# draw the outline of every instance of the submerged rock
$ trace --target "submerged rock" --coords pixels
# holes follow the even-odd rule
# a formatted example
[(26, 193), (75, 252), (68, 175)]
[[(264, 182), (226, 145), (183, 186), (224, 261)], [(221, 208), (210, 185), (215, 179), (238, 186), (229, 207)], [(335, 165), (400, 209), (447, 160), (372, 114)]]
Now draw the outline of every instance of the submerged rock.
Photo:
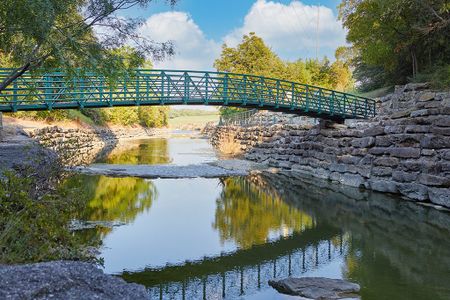
[(72, 220), (69, 225), (69, 229), (72, 231), (84, 230), (89, 229), (93, 229), (98, 227), (111, 228), (126, 225), (126, 223), (125, 222), (115, 221), (88, 221)]
[(63, 261), (56, 261), (52, 262), (10, 266), (0, 266), (0, 299), (149, 299), (146, 290), (143, 286), (132, 283), (127, 283), (121, 278), (105, 274), (94, 265), (85, 262)]
[(358, 295), (360, 288), (358, 284), (349, 282), (344, 280), (319, 277), (304, 277), (302, 278), (288, 278), (280, 280), (270, 280), (268, 284), (281, 293), (292, 295), (305, 297), (311, 299), (318, 299), (322, 300), (329, 299), (360, 299)]

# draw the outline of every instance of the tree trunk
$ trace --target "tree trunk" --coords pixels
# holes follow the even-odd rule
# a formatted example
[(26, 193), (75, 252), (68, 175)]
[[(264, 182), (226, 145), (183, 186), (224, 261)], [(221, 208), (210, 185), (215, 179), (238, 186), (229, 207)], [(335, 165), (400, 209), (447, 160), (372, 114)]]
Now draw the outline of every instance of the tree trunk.
[(14, 70), (8, 77), (6, 77), (0, 85), (0, 92), (4, 91), (8, 86), (18, 78), (24, 74), (30, 68), (31, 64), (32, 63), (28, 63), (23, 66)]
[(412, 63), (412, 73), (414, 80), (417, 76), (418, 72), (418, 62), (415, 50), (415, 47), (412, 47), (410, 51), (411, 55)]

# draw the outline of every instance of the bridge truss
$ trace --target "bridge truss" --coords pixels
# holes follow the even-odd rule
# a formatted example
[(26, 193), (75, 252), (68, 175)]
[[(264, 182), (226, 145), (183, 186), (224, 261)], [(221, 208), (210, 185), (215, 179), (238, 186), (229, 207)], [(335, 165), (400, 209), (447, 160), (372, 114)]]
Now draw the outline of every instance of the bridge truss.
[[(95, 108), (149, 105), (212, 105), (262, 109), (274, 111), (280, 111), (326, 119), (343, 120), (347, 118), (369, 118), (376, 115), (375, 101), (371, 99), (314, 86), (282, 80), (252, 75), (215, 72), (168, 70), (133, 70), (116, 81), (110, 82), (103, 76), (92, 73), (81, 73), (77, 75), (70, 75), (61, 71), (45, 73), (26, 73), (15, 81), (6, 89), (0, 93), (0, 112), (35, 111), (41, 110)], [(0, 69), (0, 81), (2, 81), (11, 73), (12, 69)]]

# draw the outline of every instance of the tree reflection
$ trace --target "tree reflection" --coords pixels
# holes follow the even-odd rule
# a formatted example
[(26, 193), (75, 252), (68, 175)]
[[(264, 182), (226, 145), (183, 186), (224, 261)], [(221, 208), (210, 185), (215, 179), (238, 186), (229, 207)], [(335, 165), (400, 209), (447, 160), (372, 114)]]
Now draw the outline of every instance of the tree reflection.
[[(80, 212), (77, 218), (81, 220), (98, 221), (119, 221), (128, 223), (134, 220), (136, 216), (150, 208), (157, 194), (156, 189), (151, 181), (139, 178), (114, 178), (103, 176), (94, 176), (81, 175), (70, 178), (66, 184), (73, 187), (83, 187), (83, 196), (85, 200), (86, 206), (84, 210)], [(102, 228), (94, 231), (105, 235), (110, 232), (111, 228)]]
[(99, 162), (111, 164), (164, 164), (170, 162), (170, 157), (168, 153), (168, 143), (167, 139), (150, 139), (143, 141), (139, 141), (138, 145), (136, 142), (120, 146), (115, 149), (104, 159)]
[(244, 178), (228, 178), (222, 180), (223, 190), (220, 196), (216, 201), (217, 205), (215, 217), (214, 228), (219, 230), (221, 241), (233, 240), (242, 248), (249, 248), (254, 245), (265, 243), (272, 235), (283, 236), (309, 228), (313, 227), (313, 221), (312, 217), (297, 209), (286, 204), (277, 193), (267, 191), (262, 189), (255, 184)]

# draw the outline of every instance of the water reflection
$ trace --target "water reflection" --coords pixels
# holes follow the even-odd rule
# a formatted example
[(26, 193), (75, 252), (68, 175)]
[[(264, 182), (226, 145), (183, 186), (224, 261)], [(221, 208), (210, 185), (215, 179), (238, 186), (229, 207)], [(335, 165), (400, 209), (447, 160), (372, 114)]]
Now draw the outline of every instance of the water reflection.
[(214, 225), (214, 228), (219, 230), (220, 236), (222, 241), (232, 240), (242, 248), (249, 248), (254, 245), (266, 243), (270, 237), (289, 236), (294, 232), (301, 231), (312, 227), (313, 223), (312, 217), (295, 208), (290, 206), (283, 201), (277, 193), (271, 193), (262, 189), (252, 182), (245, 178), (226, 178), (221, 181), (223, 185), (223, 189), (219, 197), (216, 201), (217, 205)]
[[(151, 181), (133, 178), (111, 178), (100, 176), (76, 176), (70, 184), (83, 187), (87, 204), (86, 210), (80, 213), (80, 218), (87, 220), (123, 220), (127, 225), (110, 229), (99, 229), (88, 234), (103, 238), (104, 246), (101, 250), (106, 272), (120, 275), (128, 281), (144, 284), (148, 289), (151, 299), (270, 299), (284, 299), (267, 286), (267, 281), (275, 277), (298, 276), (322, 276), (334, 278), (347, 278), (362, 285), (362, 300), (383, 299), (450, 299), (450, 218), (449, 214), (383, 195), (332, 184), (328, 182), (305, 177), (295, 178), (277, 174), (236, 178), (210, 179), (160, 179)], [(213, 158), (213, 153), (202, 140), (174, 139), (166, 143), (167, 155), (172, 163), (188, 164), (193, 156), (195, 162), (203, 162)], [(129, 157), (113, 161), (130, 164)]]
[[(83, 193), (79, 196), (85, 199), (86, 206), (84, 210), (79, 212), (76, 217), (81, 220), (98, 221), (117, 221), (129, 223), (133, 221), (137, 215), (148, 210), (157, 196), (157, 191), (151, 181), (138, 178), (114, 178), (103, 176), (99, 176), (77, 175), (68, 179), (65, 184), (70, 187), (83, 187)], [(111, 228), (102, 227), (97, 230), (92, 230), (78, 233), (86, 238), (84, 240), (95, 238), (97, 232), (102, 237), (111, 232)]]
[(183, 165), (204, 163), (216, 160), (216, 153), (209, 144), (208, 140), (197, 138), (187, 138), (183, 136), (169, 139), (163, 138), (152, 138), (140, 140), (133, 140), (122, 142), (105, 157), (98, 159), (96, 163), (121, 164), (133, 165), (142, 164), (152, 165), (157, 164), (169, 164)]
[(168, 140), (163, 138), (155, 138), (153, 139), (149, 139), (133, 141), (128, 141), (119, 145), (106, 157), (98, 160), (97, 163), (120, 164), (151, 164), (149, 165), (170, 163), (170, 159), (168, 147)]
[[(334, 278), (347, 278), (362, 285), (362, 300), (380, 299), (450, 299), (450, 263), (450, 219), (449, 214), (393, 199), (388, 196), (335, 185), (315, 179), (304, 178), (295, 180), (279, 175), (271, 175), (245, 179), (235, 178), (222, 180), (223, 188), (218, 198), (214, 226), (226, 240), (234, 240), (241, 248), (220, 255), (163, 267), (151, 267), (135, 272), (125, 272), (121, 275), (128, 281), (141, 283), (147, 286), (152, 299), (189, 299), (280, 298), (267, 285), (267, 280), (277, 277), (296, 276), (324, 276)], [(252, 237), (251, 232), (256, 236), (262, 232), (276, 231), (280, 224), (290, 224), (301, 231), (292, 230), (291, 234), (268, 242), (263, 242), (268, 235), (261, 234), (260, 238)], [(262, 231), (254, 223), (259, 224), (257, 219), (265, 216), (270, 220), (272, 214), (284, 220), (265, 227)], [(263, 208), (257, 209), (251, 206), (272, 207), (266, 203), (277, 203), (281, 204), (272, 206), (273, 214)], [(291, 220), (300, 220), (300, 215), (306, 223)]]

